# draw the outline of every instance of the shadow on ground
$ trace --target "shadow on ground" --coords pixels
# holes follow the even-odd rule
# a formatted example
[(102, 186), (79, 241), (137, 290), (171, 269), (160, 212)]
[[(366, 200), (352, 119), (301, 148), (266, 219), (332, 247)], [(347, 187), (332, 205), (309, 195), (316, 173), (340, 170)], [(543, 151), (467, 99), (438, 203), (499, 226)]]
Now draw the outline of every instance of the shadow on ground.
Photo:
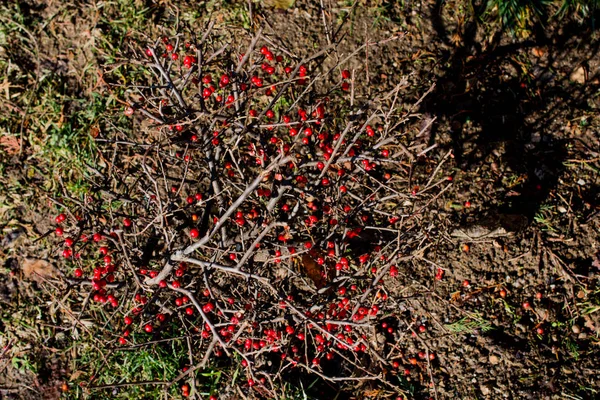
[(544, 28), (539, 24), (535, 26), (531, 38), (519, 41), (507, 41), (508, 34), (503, 32), (494, 35), (490, 42), (481, 37), (481, 28), (477, 22), (483, 14), (481, 7), (472, 20), (463, 25), (459, 44), (452, 37), (442, 17), (444, 4), (439, 0), (431, 9), (431, 22), (437, 40), (453, 50), (444, 53), (440, 64), (445, 66), (436, 77), (436, 87), (422, 107), (422, 111), (437, 117), (430, 139), (430, 145), (440, 140), (443, 135), (449, 136), (449, 145), (461, 170), (474, 170), (484, 163), (498, 160), (499, 167), (511, 172), (518, 184), (501, 199), (497, 199), (496, 210), (489, 211), (525, 216), (530, 223), (556, 185), (563, 171), (568, 146), (563, 131), (570, 128), (559, 125), (559, 121), (569, 120), (576, 124), (585, 124), (584, 114), (593, 110), (589, 101), (599, 88), (598, 55), (600, 44), (591, 26), (570, 22)]

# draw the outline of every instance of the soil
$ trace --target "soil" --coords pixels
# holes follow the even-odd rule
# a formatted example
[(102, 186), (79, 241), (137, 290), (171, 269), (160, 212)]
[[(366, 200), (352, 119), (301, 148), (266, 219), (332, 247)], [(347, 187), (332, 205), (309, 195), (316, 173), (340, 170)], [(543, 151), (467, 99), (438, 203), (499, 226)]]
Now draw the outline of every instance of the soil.
[[(406, 190), (426, 187), (432, 171), (440, 165), (439, 176), (451, 176), (453, 184), (410, 222), (412, 237), (428, 241), (416, 258), (400, 267), (398, 278), (386, 284), (398, 310), (384, 320), (397, 332), (392, 338), (401, 370), (387, 372), (389, 381), (404, 386), (412, 398), (495, 398), (520, 399), (597, 398), (599, 389), (600, 271), (600, 56), (598, 34), (587, 25), (571, 21), (556, 22), (522, 40), (463, 16), (454, 2), (369, 2), (352, 7), (326, 1), (325, 18), (340, 30), (339, 60), (368, 41), (386, 43), (368, 46), (345, 67), (355, 71), (356, 98), (388, 92), (404, 78), (403, 101), (411, 105), (427, 93), (414, 112), (420, 118), (410, 135), (420, 132), (420, 143), (435, 147), (414, 162)], [(0, 297), (4, 319), (38, 297), (38, 282), (22, 275), (25, 259), (49, 253), (46, 242), (32, 240), (49, 233), (51, 216), (43, 197), (42, 176), (29, 174), (28, 164), (17, 162), (7, 165), (6, 181), (23, 183), (27, 190), (7, 193), (10, 210), (0, 209), (3, 271), (0, 275)], [(58, 18), (60, 30), (41, 31), (38, 42), (41, 68), (68, 77), (66, 89), (70, 96), (86, 96), (93, 91), (83, 86), (83, 71), (100, 70), (105, 60), (90, 50), (104, 28), (94, 17), (80, 13), (66, 19), (63, 6), (25, 3), (29, 19)], [(0, 398), (59, 397), (61, 383), (69, 380), (68, 354), (62, 341), (35, 336), (22, 338), (18, 350), (3, 342), (0, 370)], [(284, 11), (264, 7), (254, 14), (254, 24), (265, 24), (268, 36), (299, 55), (328, 45), (318, 2), (296, 1), (296, 6)], [(342, 391), (339, 398), (387, 398), (386, 388), (366, 383), (351, 388), (335, 384), (331, 392)], [(20, 359), (28, 357), (38, 368), (28, 369), (11, 364), (4, 354)], [(152, 5), (151, 17), (161, 20), (166, 10)], [(44, 310), (43, 323), (52, 323), (47, 304), (37, 305)], [(0, 330), (23, 334), (2, 323)], [(434, 354), (431, 360), (420, 359), (417, 353)], [(0, 56), (15, 59), (6, 49)], [(32, 324), (34, 315), (22, 317)], [(412, 371), (407, 377), (402, 373), (405, 367)], [(415, 367), (409, 359), (419, 359)]]

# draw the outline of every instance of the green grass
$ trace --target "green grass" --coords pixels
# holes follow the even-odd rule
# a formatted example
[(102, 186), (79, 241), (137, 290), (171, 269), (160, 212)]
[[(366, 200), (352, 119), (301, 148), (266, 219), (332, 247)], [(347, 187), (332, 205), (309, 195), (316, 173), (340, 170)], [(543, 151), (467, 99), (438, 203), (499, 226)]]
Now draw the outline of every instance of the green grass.
[(446, 329), (453, 333), (459, 334), (466, 333), (470, 333), (476, 330), (479, 330), (483, 332), (487, 332), (493, 329), (493, 327), (491, 323), (483, 318), (479, 313), (472, 313), (472, 314), (457, 321), (451, 324), (445, 324)]
[(556, 232), (557, 230), (552, 220), (554, 216), (553, 210), (555, 206), (549, 205), (541, 205), (538, 212), (534, 217), (534, 221), (542, 226), (542, 230), (548, 232)]
[[(73, 395), (77, 398), (88, 395), (92, 398), (142, 398), (146, 396), (159, 399), (164, 389), (162, 384), (134, 384), (144, 382), (168, 382), (177, 376), (181, 369), (179, 355), (187, 353), (179, 345), (173, 342), (172, 346), (150, 346), (137, 349), (133, 351), (116, 351), (111, 353), (102, 360), (99, 356), (97, 349), (86, 346), (81, 357), (75, 364), (75, 371), (85, 371), (78, 380), (91, 386), (116, 385), (126, 383), (131, 385), (118, 388), (116, 393), (111, 389), (93, 389), (89, 387), (83, 388), (76, 386)], [(178, 387), (174, 386), (168, 390), (172, 394), (176, 393)], [(96, 377), (91, 381), (90, 371), (96, 371)]]

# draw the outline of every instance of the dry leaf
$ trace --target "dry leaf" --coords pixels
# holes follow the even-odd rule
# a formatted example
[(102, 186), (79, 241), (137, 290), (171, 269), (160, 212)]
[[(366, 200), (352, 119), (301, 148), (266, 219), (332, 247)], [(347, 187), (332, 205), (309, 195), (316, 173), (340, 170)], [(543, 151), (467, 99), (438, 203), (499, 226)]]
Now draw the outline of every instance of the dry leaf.
[(295, 0), (263, 0), (263, 3), (268, 6), (273, 7), (280, 9), (287, 9), (293, 6)]
[(318, 250), (314, 249), (307, 253), (303, 253), (300, 268), (308, 278), (310, 278), (318, 289), (325, 287), (333, 278), (335, 269), (334, 270), (334, 265), (327, 265), (327, 272), (325, 269), (325, 265), (321, 265), (316, 262), (314, 258), (325, 257), (324, 253), (323, 253)]
[(589, 315), (584, 315), (583, 317), (585, 321), (584, 325), (589, 329), (594, 332), (596, 331), (596, 327), (594, 323), (594, 322)]
[(17, 137), (13, 136), (3, 135), (5, 136), (0, 136), (0, 144), (4, 149), (8, 155), (15, 155), (19, 153), (20, 149), (20, 141)]
[(451, 294), (451, 302), (460, 302), (462, 300), (461, 297), (461, 293), (462, 292), (458, 291)]
[(531, 51), (534, 56), (540, 58), (538, 57), (542, 57), (545, 53), (545, 51), (541, 48), (537, 47), (533, 47)]
[(45, 260), (28, 258), (23, 261), (22, 267), (23, 277), (26, 279), (32, 279), (37, 281), (41, 281), (48, 278), (56, 277), (58, 274), (58, 270), (51, 264)]
[(302, 255), (301, 267), (306, 276), (312, 280), (318, 289), (319, 289), (325, 286), (325, 278), (323, 275), (323, 270), (319, 264), (307, 253)]
[(77, 380), (80, 376), (84, 374), (84, 372), (85, 371), (77, 370), (70, 376), (69, 381), (72, 381), (70, 382)]

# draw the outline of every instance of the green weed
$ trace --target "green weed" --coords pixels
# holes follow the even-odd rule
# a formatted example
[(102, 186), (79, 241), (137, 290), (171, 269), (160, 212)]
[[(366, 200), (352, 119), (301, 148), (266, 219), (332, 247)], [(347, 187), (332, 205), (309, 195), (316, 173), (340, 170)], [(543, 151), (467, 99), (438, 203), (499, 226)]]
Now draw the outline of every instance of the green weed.
[(451, 332), (458, 334), (465, 333), (469, 333), (474, 331), (479, 330), (483, 332), (487, 332), (493, 329), (493, 327), (491, 323), (483, 318), (479, 313), (474, 313), (451, 324), (444, 325)]

